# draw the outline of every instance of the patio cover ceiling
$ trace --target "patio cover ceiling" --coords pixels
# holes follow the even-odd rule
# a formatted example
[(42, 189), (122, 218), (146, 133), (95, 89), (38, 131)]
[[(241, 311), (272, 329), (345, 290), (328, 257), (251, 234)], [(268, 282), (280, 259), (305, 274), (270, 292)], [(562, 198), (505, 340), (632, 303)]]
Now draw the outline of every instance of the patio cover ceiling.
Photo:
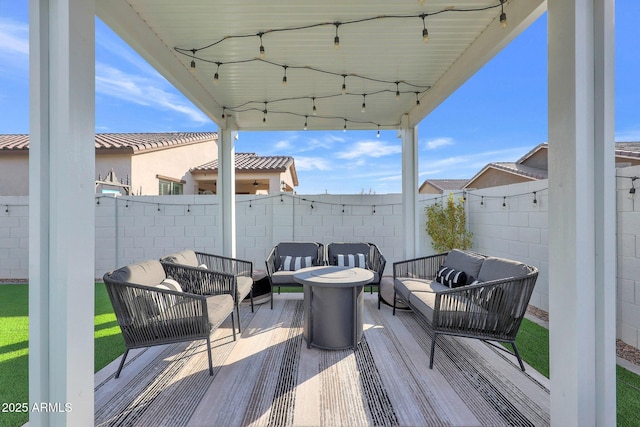
[[(402, 126), (415, 126), (507, 44), (546, 10), (546, 0), (472, 0), (439, 0), (390, 2), (386, 0), (354, 1), (334, 0), (312, 1), (288, 0), (267, 1), (205, 0), (96, 0), (96, 12), (100, 18), (208, 116), (223, 128), (228, 126), (226, 119), (232, 117), (238, 130), (302, 130), (307, 122), (308, 129), (396, 129)], [(503, 29), (500, 22), (501, 8), (506, 13), (508, 25)], [(495, 75), (495, 90), (500, 92), (500, 75)], [(429, 43), (423, 41), (423, 28), (428, 29)], [(259, 54), (261, 42), (265, 50), (263, 59)], [(336, 35), (339, 39), (339, 48), (334, 47)], [(342, 94), (342, 84), (346, 84), (346, 93)], [(281, 83), (286, 73), (287, 85)]]

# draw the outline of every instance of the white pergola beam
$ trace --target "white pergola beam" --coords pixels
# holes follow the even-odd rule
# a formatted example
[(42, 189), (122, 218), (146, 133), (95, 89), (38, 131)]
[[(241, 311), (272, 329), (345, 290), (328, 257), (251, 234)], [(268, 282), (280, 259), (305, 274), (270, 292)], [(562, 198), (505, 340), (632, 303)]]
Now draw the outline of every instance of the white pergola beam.
[(217, 191), (220, 201), (220, 211), (221, 215), (220, 234), (222, 238), (223, 255), (229, 257), (236, 257), (236, 235), (235, 182), (235, 140), (237, 133), (234, 122), (232, 118), (226, 118), (227, 126), (224, 128), (219, 128), (218, 153), (218, 170)]
[(29, 210), (30, 233), (29, 286), (29, 392), (30, 408), (48, 405), (41, 411), (30, 411), (30, 426), (85, 426), (94, 424), (93, 382), (94, 366), (94, 263), (95, 245), (94, 184), (95, 177), (94, 116), (94, 77), (95, 73), (94, 34), (94, 2), (90, 0), (31, 0), (29, 5), (30, 53), (30, 130), (29, 177), (30, 181)]
[(399, 132), (399, 136), (402, 140), (402, 206), (404, 243), (403, 252), (404, 259), (412, 259), (419, 255), (419, 239), (417, 211), (418, 177), (418, 140), (417, 127), (412, 127), (408, 125), (408, 116), (404, 115), (402, 122), (402, 126)]
[(549, 206), (550, 351), (551, 415), (552, 424), (558, 426), (616, 425), (615, 355), (616, 227), (615, 197), (613, 60), (614, 44), (614, 0), (549, 0)]

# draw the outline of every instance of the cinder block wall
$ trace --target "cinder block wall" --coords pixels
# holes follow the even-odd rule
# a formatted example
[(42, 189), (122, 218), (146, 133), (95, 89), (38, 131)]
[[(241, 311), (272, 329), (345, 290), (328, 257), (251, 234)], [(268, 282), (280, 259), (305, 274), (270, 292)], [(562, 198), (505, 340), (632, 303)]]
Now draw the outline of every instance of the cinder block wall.
[[(323, 243), (346, 241), (367, 241), (377, 244), (388, 261), (385, 274), (392, 274), (392, 263), (403, 259), (402, 198), (400, 194), (380, 195), (322, 195), (291, 196), (237, 195), (237, 257), (254, 261), (254, 268), (263, 269), (265, 260), (271, 248), (280, 241), (317, 241)], [(222, 242), (219, 233), (219, 199), (210, 195), (186, 195), (182, 196), (143, 196), (130, 199), (123, 198), (101, 197), (96, 205), (96, 246), (95, 275), (98, 279), (107, 271), (126, 264), (146, 259), (158, 258), (168, 253), (188, 248), (221, 254)], [(549, 306), (548, 253), (548, 180), (466, 192), (466, 199), (469, 227), (474, 234), (474, 250), (481, 253), (517, 259), (536, 266), (541, 271), (530, 303), (547, 311)], [(617, 299), (618, 337), (636, 347), (640, 347), (640, 202), (640, 190), (636, 198), (628, 199), (632, 176), (640, 176), (640, 166), (617, 169), (617, 256), (618, 260)], [(28, 275), (28, 197), (0, 197), (0, 279), (26, 279)], [(442, 199), (434, 196), (420, 195), (417, 205), (419, 256), (434, 254), (425, 229), (425, 206)]]

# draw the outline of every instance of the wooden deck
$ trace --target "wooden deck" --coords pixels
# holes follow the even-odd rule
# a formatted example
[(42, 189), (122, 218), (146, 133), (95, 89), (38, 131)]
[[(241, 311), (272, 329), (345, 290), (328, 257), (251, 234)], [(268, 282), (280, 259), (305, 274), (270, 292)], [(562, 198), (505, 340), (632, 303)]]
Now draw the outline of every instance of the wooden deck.
[(400, 312), (394, 317), (388, 306), (377, 309), (377, 296), (366, 294), (364, 314), (364, 338), (356, 351), (348, 350), (333, 351), (308, 349), (302, 335), (302, 294), (283, 294), (275, 297), (273, 310), (266, 304), (256, 306), (255, 314), (246, 306), (241, 306), (243, 333), (236, 342), (232, 340), (229, 320), (212, 335), (214, 376), (209, 376), (204, 341), (157, 347), (131, 352), (119, 379), (113, 379), (119, 359), (95, 375), (95, 424), (101, 426), (137, 425), (142, 426), (233, 426), (256, 425), (285, 426), (362, 426), (366, 425), (453, 426), (549, 425), (549, 381), (527, 365), (527, 373), (520, 372), (515, 358), (477, 340), (446, 337), (438, 340), (433, 371), (428, 369), (430, 337), (411, 312)]

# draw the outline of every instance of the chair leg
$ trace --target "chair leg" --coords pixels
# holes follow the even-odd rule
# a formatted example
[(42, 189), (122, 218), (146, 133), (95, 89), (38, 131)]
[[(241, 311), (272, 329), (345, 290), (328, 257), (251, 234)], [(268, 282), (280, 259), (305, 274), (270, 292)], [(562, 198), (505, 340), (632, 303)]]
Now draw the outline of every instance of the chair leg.
[(523, 362), (519, 353), (516, 346), (515, 342), (512, 342), (511, 344), (513, 348), (515, 356), (517, 357), (520, 367), (523, 372), (525, 371), (525, 368)]
[(238, 333), (241, 333), (241, 323), (240, 319), (239, 304), (236, 304), (236, 316), (238, 324)]
[(430, 361), (429, 368), (432, 369), (433, 367), (433, 362), (435, 349), (436, 343), (437, 334), (434, 331), (433, 335), (431, 347), (430, 356)]
[(212, 358), (211, 351), (211, 347), (210, 338), (208, 335), (206, 339), (207, 343), (208, 360), (209, 364), (209, 375), (212, 376), (213, 376)]
[(233, 340), (236, 341), (236, 335), (235, 324), (233, 312), (231, 314), (232, 330), (233, 336)]
[(396, 312), (396, 307), (397, 295), (395, 289), (394, 289), (393, 306), (393, 316), (395, 316)]
[(123, 368), (125, 361), (129, 351), (129, 349), (126, 349), (124, 353), (120, 362), (119, 367), (116, 373), (115, 378), (119, 378), (120, 373)]
[(251, 310), (252, 313), (254, 313), (254, 309), (253, 292), (253, 288), (252, 286), (250, 293)]

